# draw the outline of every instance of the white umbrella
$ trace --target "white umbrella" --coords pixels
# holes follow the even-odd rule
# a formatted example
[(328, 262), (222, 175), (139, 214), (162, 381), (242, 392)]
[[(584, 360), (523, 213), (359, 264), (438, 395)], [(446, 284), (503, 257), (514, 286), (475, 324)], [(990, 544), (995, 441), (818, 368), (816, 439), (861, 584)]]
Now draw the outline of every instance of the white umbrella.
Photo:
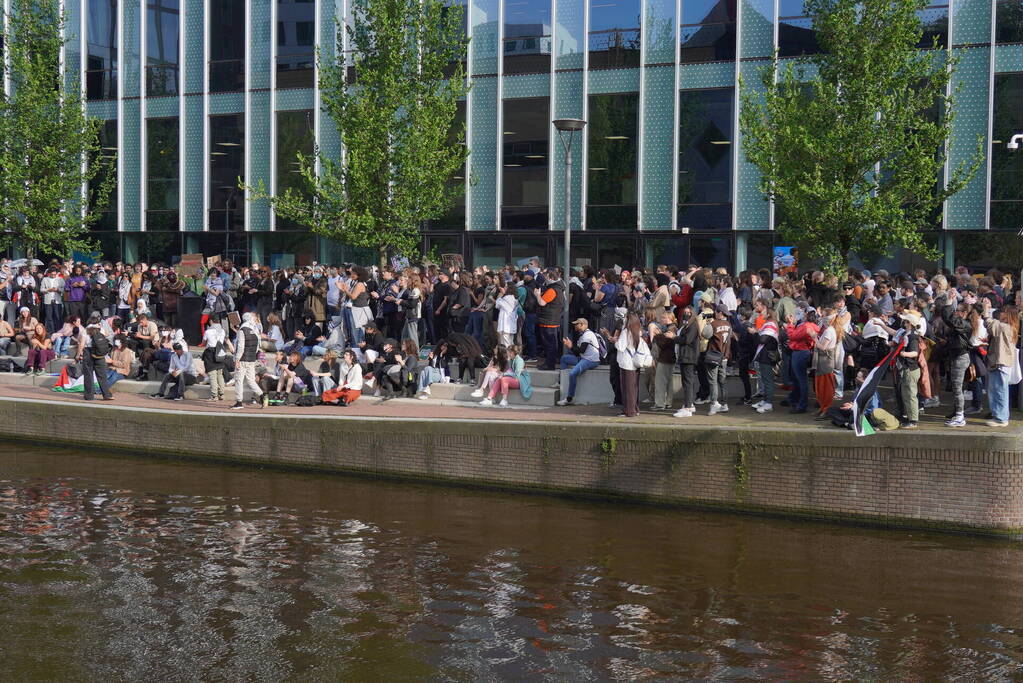
[(19, 268), (23, 266), (42, 266), (45, 264), (43, 262), (37, 259), (23, 259), (12, 260), (9, 265), (13, 268)]

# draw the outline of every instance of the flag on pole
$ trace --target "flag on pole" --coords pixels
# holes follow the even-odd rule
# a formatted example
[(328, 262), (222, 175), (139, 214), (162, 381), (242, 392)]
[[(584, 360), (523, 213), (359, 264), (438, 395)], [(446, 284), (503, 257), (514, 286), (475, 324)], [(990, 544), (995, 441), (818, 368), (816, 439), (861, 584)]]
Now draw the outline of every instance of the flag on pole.
[(895, 361), (905, 346), (905, 330), (899, 330), (895, 337), (893, 347), (885, 357), (868, 373), (853, 399), (853, 424), (856, 436), (862, 436), (873, 435), (875, 431), (867, 418), (866, 411), (867, 405), (878, 389), (881, 382), (887, 375), (890, 369), (894, 367)]

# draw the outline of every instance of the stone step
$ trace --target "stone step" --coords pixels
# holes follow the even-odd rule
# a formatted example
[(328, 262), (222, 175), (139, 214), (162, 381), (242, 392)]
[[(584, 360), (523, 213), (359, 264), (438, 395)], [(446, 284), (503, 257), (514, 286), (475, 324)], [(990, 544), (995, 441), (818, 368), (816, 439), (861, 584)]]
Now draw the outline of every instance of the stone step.
[[(477, 403), (483, 399), (471, 397), (472, 392), (476, 390), (476, 386), (465, 384), (442, 383), (431, 385), (430, 399), (436, 400), (455, 401), (469, 403)], [(513, 390), (509, 392), (508, 400), (510, 404), (527, 406), (546, 407), (554, 406), (559, 397), (558, 391), (554, 389), (534, 386), (530, 400), (524, 399), (519, 391)], [(501, 399), (499, 394), (495, 402)]]

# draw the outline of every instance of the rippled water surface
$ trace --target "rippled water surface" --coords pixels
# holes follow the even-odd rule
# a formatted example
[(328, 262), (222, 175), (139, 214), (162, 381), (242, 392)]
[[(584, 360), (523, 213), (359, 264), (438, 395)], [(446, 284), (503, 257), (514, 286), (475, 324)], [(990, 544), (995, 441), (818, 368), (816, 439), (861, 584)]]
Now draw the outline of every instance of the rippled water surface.
[(1013, 679), (1021, 676), (1023, 611), (1023, 544), (955, 536), (873, 530), (452, 489), (53, 450), (0, 442), (0, 656), (6, 680), (494, 680), (712, 679), (841, 680)]

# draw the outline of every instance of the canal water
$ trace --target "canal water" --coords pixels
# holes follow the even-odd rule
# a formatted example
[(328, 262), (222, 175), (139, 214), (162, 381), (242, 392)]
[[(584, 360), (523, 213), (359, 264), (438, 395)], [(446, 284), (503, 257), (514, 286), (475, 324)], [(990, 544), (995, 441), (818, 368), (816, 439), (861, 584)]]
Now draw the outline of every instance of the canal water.
[(690, 679), (857, 680), (1014, 679), (1023, 672), (1023, 544), (968, 537), (750, 518), (732, 515), (568, 501), (550, 498), (86, 453), (0, 442), (0, 662), (7, 681), (348, 680), (553, 680)]

